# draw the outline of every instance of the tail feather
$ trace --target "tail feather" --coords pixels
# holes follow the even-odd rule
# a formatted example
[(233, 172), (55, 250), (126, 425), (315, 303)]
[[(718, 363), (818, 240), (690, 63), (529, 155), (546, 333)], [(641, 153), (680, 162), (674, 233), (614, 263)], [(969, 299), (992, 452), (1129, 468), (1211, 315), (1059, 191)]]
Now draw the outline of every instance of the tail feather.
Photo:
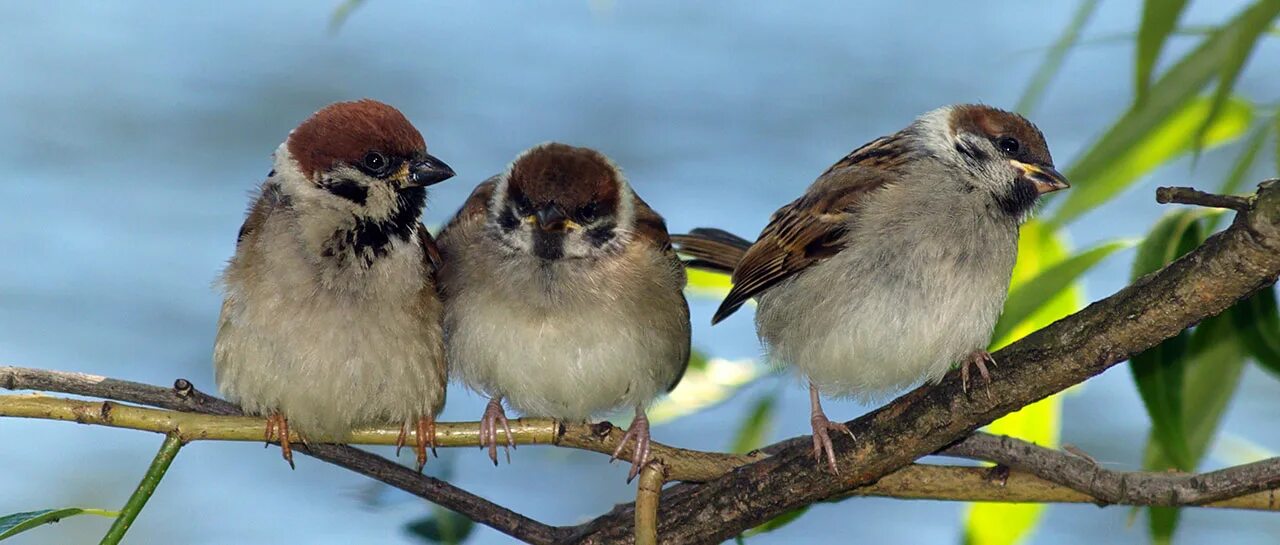
[(689, 258), (685, 264), (691, 267), (719, 272), (732, 273), (750, 246), (751, 242), (723, 230), (711, 228), (696, 228), (686, 235), (673, 235), (671, 239), (677, 251)]

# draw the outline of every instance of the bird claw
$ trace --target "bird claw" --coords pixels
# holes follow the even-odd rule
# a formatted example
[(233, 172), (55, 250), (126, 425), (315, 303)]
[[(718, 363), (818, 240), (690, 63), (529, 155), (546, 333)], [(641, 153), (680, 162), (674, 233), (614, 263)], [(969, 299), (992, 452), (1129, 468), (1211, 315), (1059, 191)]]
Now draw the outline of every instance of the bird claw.
[(820, 409), (811, 415), (813, 454), (816, 461), (821, 462), (825, 456), (828, 466), (834, 475), (840, 474), (836, 465), (833, 445), (828, 431), (834, 431), (846, 434), (852, 439), (857, 439), (845, 423), (831, 422)]
[(970, 369), (971, 366), (976, 368), (986, 388), (987, 398), (992, 399), (990, 388), (990, 384), (991, 380), (987, 365), (996, 366), (996, 362), (989, 352), (980, 349), (974, 351), (967, 356), (960, 366), (960, 371), (962, 383), (962, 391), (967, 394), (969, 389)]
[(291, 469), (296, 469), (293, 459), (288, 422), (286, 418), (279, 412), (275, 412), (267, 417), (264, 439), (266, 446), (273, 442), (278, 442), (281, 448), (283, 458), (287, 461)]
[[(434, 417), (424, 416), (418, 418), (415, 423), (415, 442), (412, 447), (414, 451), (416, 460), (416, 470), (421, 473), (428, 459), (426, 451), (429, 446), (432, 453), (438, 457), (436, 450), (435, 431), (435, 424)], [(396, 452), (397, 458), (406, 442), (408, 422), (402, 424), (396, 442)]]
[(489, 456), (495, 466), (498, 466), (497, 447), (497, 434), (499, 424), (506, 435), (506, 443), (503, 448), (508, 464), (511, 464), (510, 449), (516, 448), (513, 436), (509, 426), (509, 422), (501, 404), (501, 398), (494, 398), (489, 401), (480, 422), (480, 448), (483, 449), (487, 447)]
[(650, 437), (649, 422), (644, 411), (638, 409), (635, 418), (622, 437), (610, 458), (611, 463), (619, 458), (628, 442), (634, 440), (635, 444), (632, 450), (631, 465), (627, 480), (628, 484), (637, 477), (642, 467), (647, 464), (650, 453)]

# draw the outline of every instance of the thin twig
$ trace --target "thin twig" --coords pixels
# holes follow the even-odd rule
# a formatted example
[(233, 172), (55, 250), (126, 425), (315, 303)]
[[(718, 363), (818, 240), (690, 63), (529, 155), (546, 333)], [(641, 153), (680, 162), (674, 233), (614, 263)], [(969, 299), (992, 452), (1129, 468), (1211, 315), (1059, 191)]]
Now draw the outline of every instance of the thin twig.
[(1204, 192), (1190, 187), (1158, 187), (1156, 193), (1157, 202), (1164, 204), (1172, 203), (1231, 209), (1241, 212), (1249, 210), (1252, 205), (1251, 197), (1228, 195), (1221, 195)]
[(101, 541), (100, 545), (115, 545), (120, 542), (154, 492), (184, 443), (175, 433), (166, 436), (160, 448), (143, 478)]
[(1102, 503), (1110, 503), (1164, 506), (1197, 505), (1280, 487), (1280, 458), (1273, 458), (1202, 474), (1166, 472), (1125, 472), (1105, 469), (1089, 458), (1046, 448), (1015, 438), (976, 433), (944, 449), (941, 454), (993, 462), (1024, 471), (1088, 494)]
[(645, 465), (641, 471), (637, 488), (637, 493), (635, 517), (635, 536), (637, 545), (656, 545), (658, 540), (657, 529), (657, 513), (659, 505), (659, 499), (663, 485), (666, 479), (665, 471), (661, 462), (656, 461)]

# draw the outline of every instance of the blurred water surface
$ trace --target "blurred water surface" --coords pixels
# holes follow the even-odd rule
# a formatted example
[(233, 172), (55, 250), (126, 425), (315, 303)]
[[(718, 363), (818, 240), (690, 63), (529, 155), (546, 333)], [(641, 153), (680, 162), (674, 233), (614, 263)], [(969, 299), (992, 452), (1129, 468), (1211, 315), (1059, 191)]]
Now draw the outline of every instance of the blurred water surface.
[[(463, 2), (370, 0), (335, 33), (327, 30), (336, 2), (222, 2), (214, 9), (181, 3), (0, 2), (0, 249), (0, 363), (90, 372), (164, 385), (181, 376), (212, 390), (210, 352), (219, 300), (211, 283), (231, 252), (249, 192), (270, 169), (269, 155), (294, 125), (325, 103), (368, 96), (399, 106), (423, 130), (432, 150), (460, 173), (432, 192), (427, 223), (443, 223), (475, 185), (531, 144), (553, 139), (600, 148), (622, 164), (640, 195), (666, 216), (673, 232), (710, 224), (751, 236), (831, 162), (866, 140), (899, 128), (923, 111), (951, 102), (980, 101), (1011, 108), (1047, 46), (1076, 7), (1068, 2), (879, 3), (805, 2)], [(130, 534), (131, 543), (413, 543), (402, 525), (426, 513), (421, 501), (375, 487), (357, 475), (305, 458), (290, 472), (273, 451), (247, 444), (198, 443), (185, 448)], [(73, 505), (113, 508), (123, 503), (161, 441), (157, 435), (39, 421), (3, 420), (0, 427), (0, 513)], [(495, 469), (475, 450), (441, 451), (458, 485), (550, 524), (579, 523), (633, 497), (624, 470), (600, 456), (547, 448), (521, 448), (511, 465)], [(1128, 102), (1132, 53), (1128, 42), (1078, 48), (1034, 117), (1064, 165)], [(962, 510), (954, 503), (854, 500), (816, 507), (800, 522), (752, 543), (859, 541), (871, 543), (956, 543)], [(1147, 423), (1126, 369), (1118, 368), (1090, 382), (1065, 401), (1064, 441), (1081, 447), (1112, 468), (1135, 468)], [(786, 378), (774, 378), (707, 412), (655, 428), (657, 440), (690, 448), (725, 449), (745, 405), (758, 391), (785, 390), (776, 439), (808, 432), (805, 392)], [(1144, 524), (1126, 525), (1128, 509), (1055, 505), (1032, 541), (1043, 544), (1146, 543)], [(1280, 448), (1276, 381), (1251, 369), (1224, 428), (1274, 451)], [(1191, 509), (1185, 516), (1179, 542), (1274, 543), (1280, 519), (1262, 514)], [(1141, 234), (1161, 212), (1147, 184), (1077, 222), (1071, 231), (1078, 244)], [(751, 357), (759, 352), (746, 315), (712, 329), (707, 325), (714, 302), (694, 301), (695, 345), (719, 357)], [(81, 517), (27, 534), (14, 543), (93, 543), (107, 526), (102, 519)], [(1161, 170), (1160, 183), (1212, 185), (1230, 154), (1209, 152), (1193, 172), (1186, 161)], [(1085, 36), (1132, 32), (1140, 8), (1134, 3), (1104, 3)], [(1125, 283), (1130, 256), (1122, 253), (1089, 275), (1088, 297), (1104, 297)], [(1210, 24), (1228, 17), (1242, 2), (1196, 3), (1185, 20)], [(483, 400), (455, 388), (443, 419), (475, 419)], [(1244, 93), (1273, 98), (1278, 76), (1255, 69), (1239, 85)], [(1274, 41), (1265, 41), (1253, 62), (1274, 67), (1278, 53)], [(834, 401), (827, 412), (849, 418), (868, 408)], [(499, 533), (481, 528), (470, 543), (506, 543)]]

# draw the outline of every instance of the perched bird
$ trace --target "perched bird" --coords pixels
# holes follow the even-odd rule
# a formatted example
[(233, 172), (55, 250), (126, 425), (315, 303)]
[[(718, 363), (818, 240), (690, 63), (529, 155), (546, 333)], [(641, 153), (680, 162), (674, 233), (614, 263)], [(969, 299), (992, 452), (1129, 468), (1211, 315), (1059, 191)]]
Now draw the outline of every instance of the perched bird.
[(757, 301), (756, 326), (771, 361), (795, 366), (809, 378), (814, 456), (836, 471), (829, 430), (851, 434), (845, 425), (829, 421), (821, 407), (818, 393), (870, 399), (925, 381), (940, 381), (952, 364), (959, 362), (966, 391), (970, 364), (988, 381), (987, 363), (995, 363), (985, 350), (1005, 300), (1017, 251), (1018, 229), (1043, 194), (1069, 187), (1054, 166), (1043, 135), (1031, 122), (1016, 114), (982, 105), (952, 105), (926, 113), (904, 129), (858, 148), (824, 172), (800, 198), (776, 211), (754, 244), (715, 228), (672, 237), (681, 252), (695, 259), (690, 265), (732, 272), (733, 287), (713, 318), (718, 323), (754, 297)]
[(217, 383), (222, 393), (250, 413), (269, 416), (266, 438), (279, 437), (284, 457), (293, 465), (289, 439), (290, 425), (301, 435), (341, 439), (355, 427), (401, 422), (401, 446), (408, 425), (414, 425), (419, 468), (426, 461), (425, 445), (434, 441), (434, 417), (444, 404), (447, 379), (443, 345), (442, 306), (433, 278), (440, 256), (430, 235), (418, 220), (425, 203), (425, 187), (453, 177), (452, 169), (428, 153), (422, 135), (397, 109), (374, 100), (363, 100), (327, 105), (297, 127), (274, 153), (274, 167), (260, 189), (239, 232), (236, 250), (220, 280), (225, 292), (214, 350)]
[(644, 406), (679, 382), (688, 361), (690, 346), (688, 307), (682, 292), (686, 280), (683, 266), (672, 249), (663, 219), (635, 194), (616, 165), (596, 150), (548, 142), (521, 153), (505, 172), (479, 185), (439, 237), (445, 264), (440, 275), (445, 301), (445, 329), (448, 358), (457, 376), (470, 387), (491, 396), (481, 423), (481, 442), (496, 465), (499, 428), (507, 435), (507, 446), (513, 446), (502, 400), (524, 414), (577, 422), (623, 406), (635, 407), (635, 419), (614, 454), (614, 459), (633, 440), (631, 478), (648, 459), (649, 429)]

